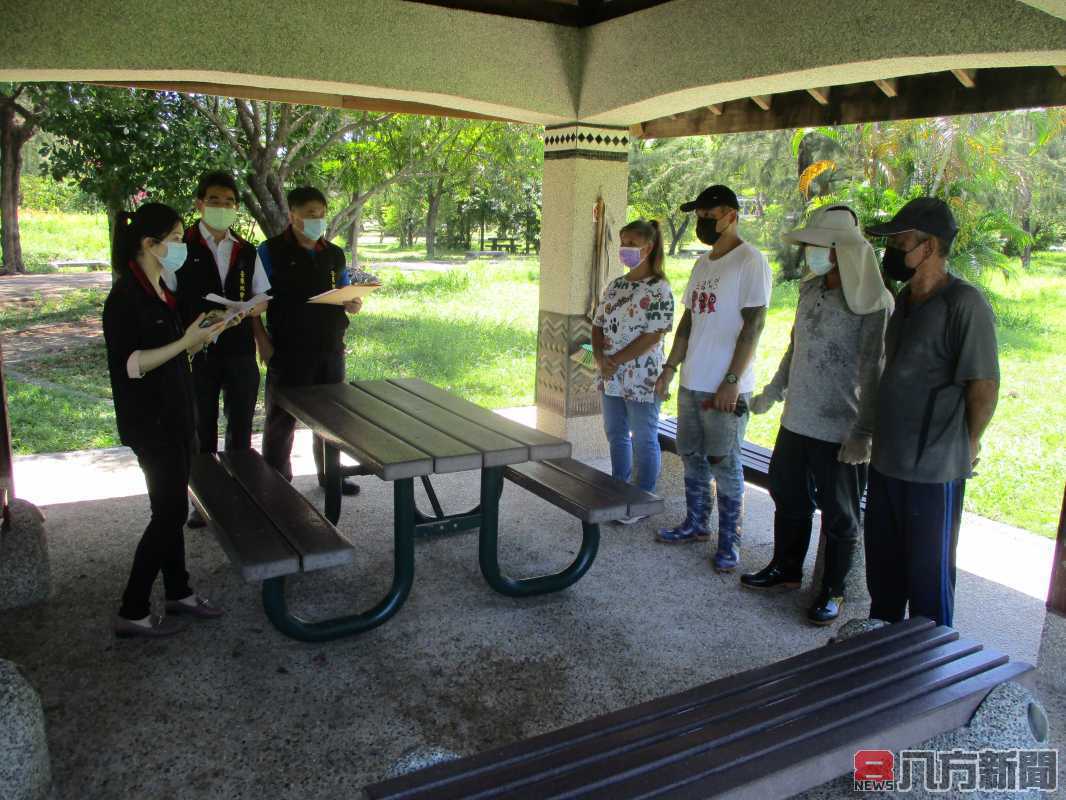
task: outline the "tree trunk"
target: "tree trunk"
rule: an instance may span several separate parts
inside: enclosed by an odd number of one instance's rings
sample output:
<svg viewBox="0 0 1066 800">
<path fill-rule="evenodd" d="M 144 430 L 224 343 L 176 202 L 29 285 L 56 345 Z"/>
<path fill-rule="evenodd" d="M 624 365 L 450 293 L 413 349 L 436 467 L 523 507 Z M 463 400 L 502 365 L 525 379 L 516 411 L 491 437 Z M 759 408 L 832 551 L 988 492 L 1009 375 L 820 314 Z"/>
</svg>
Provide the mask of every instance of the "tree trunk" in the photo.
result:
<svg viewBox="0 0 1066 800">
<path fill-rule="evenodd" d="M 15 123 L 15 109 L 5 105 L 0 111 L 0 237 L 2 241 L 2 268 L 0 274 L 25 273 L 25 265 L 22 258 L 18 213 L 23 144 L 33 135 L 34 129 L 32 125 Z"/>
<path fill-rule="evenodd" d="M 1032 220 L 1031 216 L 1032 198 L 1032 193 L 1027 183 L 1022 180 L 1019 190 L 1019 204 L 1018 215 L 1021 221 L 1021 227 L 1029 236 L 1029 240 L 1024 246 L 1020 254 L 1022 269 L 1026 271 L 1029 270 L 1032 250 Z"/>
<path fill-rule="evenodd" d="M 358 242 L 362 216 L 362 206 L 359 206 L 354 213 L 349 231 L 348 242 L 348 248 L 350 267 L 353 269 L 357 269 L 359 265 L 358 258 Z"/>
<path fill-rule="evenodd" d="M 670 235 L 669 256 L 676 256 L 679 243 L 685 235 L 689 224 L 690 218 L 686 213 L 679 228 L 672 217 L 667 218 L 670 230 Z"/>
<path fill-rule="evenodd" d="M 443 196 L 443 192 L 430 192 L 428 199 L 428 204 L 426 218 L 426 229 L 425 233 L 427 258 L 431 259 L 435 258 L 437 218 L 439 211 L 440 202 Z"/>
<path fill-rule="evenodd" d="M 246 207 L 267 237 L 273 237 L 283 232 L 288 225 L 288 210 L 270 187 L 270 175 L 254 173 L 247 176 L 248 191 L 243 193 Z"/>
</svg>

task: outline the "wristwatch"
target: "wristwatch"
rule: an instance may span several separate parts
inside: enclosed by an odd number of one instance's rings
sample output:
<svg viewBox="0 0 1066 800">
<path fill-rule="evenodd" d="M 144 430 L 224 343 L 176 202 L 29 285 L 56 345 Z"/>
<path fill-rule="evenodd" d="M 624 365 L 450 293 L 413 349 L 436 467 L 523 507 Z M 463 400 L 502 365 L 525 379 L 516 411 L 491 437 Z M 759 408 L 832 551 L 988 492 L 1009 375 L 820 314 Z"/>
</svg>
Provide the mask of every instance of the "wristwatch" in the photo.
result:
<svg viewBox="0 0 1066 800">
<path fill-rule="evenodd" d="M 735 373 L 729 372 L 724 375 L 724 382 L 728 384 L 734 384 L 738 383 L 738 377 Z"/>
</svg>

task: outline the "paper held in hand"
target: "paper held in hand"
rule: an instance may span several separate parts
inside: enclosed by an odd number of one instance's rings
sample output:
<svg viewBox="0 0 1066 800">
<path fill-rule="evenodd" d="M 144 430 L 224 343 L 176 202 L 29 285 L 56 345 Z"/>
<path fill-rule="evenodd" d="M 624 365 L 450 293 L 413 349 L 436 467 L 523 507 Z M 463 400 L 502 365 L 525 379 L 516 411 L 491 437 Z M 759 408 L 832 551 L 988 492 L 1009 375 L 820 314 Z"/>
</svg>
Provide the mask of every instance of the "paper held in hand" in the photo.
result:
<svg viewBox="0 0 1066 800">
<path fill-rule="evenodd" d="M 352 284 L 318 294 L 308 299 L 307 303 L 342 305 L 357 298 L 362 298 L 381 287 L 381 284 L 364 284 Z"/>
<path fill-rule="evenodd" d="M 258 295 L 246 301 L 237 301 L 226 298 L 212 292 L 204 297 L 205 300 L 224 306 L 227 310 L 225 317 L 221 321 L 228 323 L 241 314 L 246 313 L 263 304 L 268 303 L 271 299 L 270 295 L 262 294 Z"/>
</svg>

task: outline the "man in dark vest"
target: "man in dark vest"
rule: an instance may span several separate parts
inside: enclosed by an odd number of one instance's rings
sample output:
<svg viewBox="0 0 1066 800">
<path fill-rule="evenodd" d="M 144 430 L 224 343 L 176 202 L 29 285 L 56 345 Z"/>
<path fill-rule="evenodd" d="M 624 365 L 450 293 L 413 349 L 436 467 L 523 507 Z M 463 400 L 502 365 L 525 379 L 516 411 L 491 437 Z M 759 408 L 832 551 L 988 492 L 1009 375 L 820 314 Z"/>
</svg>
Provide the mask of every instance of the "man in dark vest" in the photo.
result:
<svg viewBox="0 0 1066 800">
<path fill-rule="evenodd" d="M 273 286 L 273 298 L 267 311 L 267 331 L 269 338 L 260 352 L 268 364 L 266 388 L 266 416 L 263 441 L 263 458 L 291 482 L 292 476 L 290 458 L 294 439 L 295 419 L 274 401 L 273 394 L 278 387 L 338 383 L 345 379 L 344 337 L 348 324 L 347 315 L 360 311 L 362 301 L 357 299 L 343 305 L 307 304 L 308 299 L 323 292 L 346 285 L 350 282 L 343 251 L 325 239 L 327 202 L 323 194 L 313 187 L 298 187 L 287 194 L 290 224 L 283 232 L 258 246 L 260 259 Z M 316 436 L 313 449 L 320 486 L 325 485 L 321 440 Z M 358 486 L 345 478 L 342 487 L 344 495 L 358 494 Z"/>
<path fill-rule="evenodd" d="M 201 219 L 183 234 L 189 255 L 180 269 L 164 277 L 176 293 L 183 322 L 188 325 L 201 313 L 221 308 L 204 297 L 212 293 L 236 301 L 246 301 L 272 288 L 263 267 L 258 261 L 255 247 L 233 231 L 232 226 L 236 220 L 239 193 L 233 176 L 226 172 L 211 172 L 202 176 L 198 184 L 195 203 Z M 266 338 L 259 316 L 263 308 L 255 308 L 240 324 L 226 330 L 192 361 L 197 410 L 197 430 L 200 452 L 216 452 L 218 437 L 219 396 L 221 392 L 226 420 L 225 450 L 250 449 L 254 409 L 260 384 L 260 375 L 256 360 L 256 338 Z M 204 522 L 194 507 L 188 523 L 190 527 L 202 527 Z"/>
</svg>

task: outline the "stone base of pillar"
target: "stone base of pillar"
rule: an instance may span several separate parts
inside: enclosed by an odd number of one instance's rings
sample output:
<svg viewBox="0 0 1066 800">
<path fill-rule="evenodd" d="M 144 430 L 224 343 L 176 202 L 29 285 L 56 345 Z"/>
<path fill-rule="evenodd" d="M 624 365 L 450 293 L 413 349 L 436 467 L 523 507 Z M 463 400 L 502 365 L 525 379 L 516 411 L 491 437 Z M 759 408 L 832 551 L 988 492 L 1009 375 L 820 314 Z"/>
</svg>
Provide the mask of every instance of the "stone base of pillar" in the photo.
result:
<svg viewBox="0 0 1066 800">
<path fill-rule="evenodd" d="M 594 416 L 565 417 L 549 409 L 537 406 L 537 428 L 547 433 L 568 440 L 573 446 L 573 457 L 578 458 L 600 458 L 609 456 L 608 444 L 603 429 L 602 416 L 598 414 Z"/>
<path fill-rule="evenodd" d="M 42 706 L 39 696 L 12 662 L 0 660 L 0 796 L 6 800 L 43 800 L 48 796 L 51 783 L 51 772 Z"/>
<path fill-rule="evenodd" d="M 49 556 L 43 515 L 34 505 L 24 500 L 16 499 L 11 504 L 11 526 L 9 530 L 0 532 L 0 610 L 22 607 L 45 601 L 49 598 L 51 585 Z"/>
</svg>

